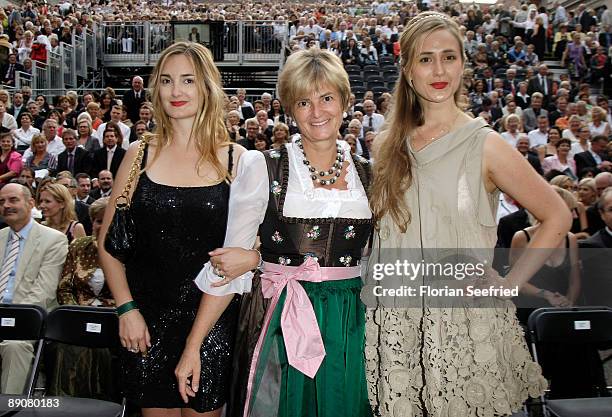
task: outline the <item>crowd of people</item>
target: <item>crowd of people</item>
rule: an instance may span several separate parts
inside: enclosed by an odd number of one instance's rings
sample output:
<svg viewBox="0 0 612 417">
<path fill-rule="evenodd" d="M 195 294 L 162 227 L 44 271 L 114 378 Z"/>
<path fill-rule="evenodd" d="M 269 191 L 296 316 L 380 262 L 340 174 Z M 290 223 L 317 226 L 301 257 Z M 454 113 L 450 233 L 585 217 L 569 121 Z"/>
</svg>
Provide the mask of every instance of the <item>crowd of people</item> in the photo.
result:
<svg viewBox="0 0 612 417">
<path fill-rule="evenodd" d="M 275 403 L 274 415 L 365 416 L 400 416 L 417 409 L 436 417 L 452 406 L 482 415 L 511 415 L 529 397 L 538 397 L 546 383 L 527 352 L 515 314 L 478 315 L 488 337 L 501 339 L 521 353 L 509 356 L 496 345 L 485 346 L 495 353 L 482 360 L 482 342 L 457 330 L 473 320 L 431 308 L 416 318 L 383 307 L 367 313 L 359 298 L 362 248 L 470 247 L 511 249 L 508 256 L 494 259 L 506 281 L 493 274 L 485 283 L 521 286 L 523 296 L 551 306 L 611 305 L 612 284 L 585 282 L 585 276 L 604 276 L 610 265 L 604 253 L 580 264 L 578 248 L 612 248 L 612 115 L 608 95 L 612 49 L 612 16 L 605 6 L 597 11 L 556 6 L 549 10 L 530 4 L 503 7 L 354 1 L 317 4 L 168 4 L 73 2 L 8 7 L 0 15 L 0 80 L 0 201 L 4 226 L 0 233 L 0 296 L 3 303 L 34 303 L 50 309 L 59 304 L 118 306 L 122 349 L 120 353 L 122 392 L 148 416 L 162 415 L 155 409 L 190 409 L 200 415 L 219 415 L 226 404 L 228 415 L 258 415 Z M 36 45 L 47 51 L 97 22 L 152 20 L 265 20 L 288 41 L 288 59 L 276 90 L 253 98 L 246 89 L 224 90 L 210 52 L 200 45 L 180 42 L 166 48 L 152 74 L 132 77 L 130 90 L 120 95 L 110 86 L 101 91 L 70 91 L 56 98 L 13 87 L 14 75 L 44 56 Z M 47 393 L 112 398 L 117 387 L 106 372 L 116 353 L 60 346 L 48 352 Z M 114 258 L 101 246 L 115 211 L 115 200 L 127 187 L 138 235 L 136 254 L 126 262 Z M 22 394 L 33 353 L 31 342 L 0 342 L 2 393 Z M 344 68 L 395 66 L 395 77 L 385 80 L 387 91 L 356 87 Z M 473 388 L 479 375 L 516 388 L 478 401 L 456 394 Z M 440 388 L 445 345 L 460 346 L 456 354 L 475 360 L 452 368 L 458 376 Z M 308 358 L 288 333 L 301 322 L 289 312 L 298 308 L 301 299 L 313 307 L 303 310 Z M 548 262 L 543 255 L 520 256 L 523 247 L 556 247 Z M 567 70 L 555 78 L 545 62 L 556 57 Z M 515 312 L 508 301 L 498 299 L 492 311 Z M 432 324 L 444 322 L 449 331 L 443 338 Z M 90 383 L 74 382 L 75 372 Z M 367 71 L 357 71 L 367 86 Z"/>
</svg>

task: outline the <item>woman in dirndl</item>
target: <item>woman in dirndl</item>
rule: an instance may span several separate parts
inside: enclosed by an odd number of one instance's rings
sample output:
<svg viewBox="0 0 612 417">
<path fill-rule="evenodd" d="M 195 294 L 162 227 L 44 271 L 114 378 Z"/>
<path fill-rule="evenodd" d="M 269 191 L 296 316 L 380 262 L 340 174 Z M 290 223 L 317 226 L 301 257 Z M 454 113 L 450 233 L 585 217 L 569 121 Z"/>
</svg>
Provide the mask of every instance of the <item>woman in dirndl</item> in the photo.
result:
<svg viewBox="0 0 612 417">
<path fill-rule="evenodd" d="M 367 396 L 364 360 L 364 344 L 365 308 L 360 299 L 361 288 L 360 263 L 362 252 L 370 237 L 373 222 L 366 191 L 370 180 L 370 168 L 367 161 L 350 153 L 350 148 L 338 139 L 344 111 L 348 108 L 350 89 L 348 78 L 338 57 L 316 47 L 290 55 L 279 80 L 279 96 L 288 113 L 298 124 L 301 134 L 279 149 L 262 152 L 251 151 L 244 154 L 239 163 L 237 176 L 231 187 L 227 232 L 223 248 L 215 250 L 195 281 L 201 290 L 210 294 L 245 293 L 242 302 L 234 365 L 234 387 L 228 415 L 260 416 L 365 417 L 372 415 Z M 252 249 L 259 234 L 261 242 L 260 252 Z"/>
</svg>

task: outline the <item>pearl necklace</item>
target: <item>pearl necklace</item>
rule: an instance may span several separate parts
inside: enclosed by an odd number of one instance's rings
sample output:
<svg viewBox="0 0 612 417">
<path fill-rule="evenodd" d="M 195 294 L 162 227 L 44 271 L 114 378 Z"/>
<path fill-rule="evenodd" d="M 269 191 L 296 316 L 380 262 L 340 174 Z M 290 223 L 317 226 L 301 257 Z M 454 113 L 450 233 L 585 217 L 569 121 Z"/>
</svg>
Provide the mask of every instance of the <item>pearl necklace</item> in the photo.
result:
<svg viewBox="0 0 612 417">
<path fill-rule="evenodd" d="M 300 149 L 304 155 L 303 162 L 308 168 L 311 174 L 311 179 L 323 186 L 334 184 L 341 175 L 341 171 L 344 160 L 344 156 L 341 148 L 339 144 L 336 144 L 337 149 L 336 158 L 332 166 L 327 170 L 317 170 L 306 157 L 302 141 L 301 138 L 295 141 L 296 144 Z M 328 179 L 322 179 L 327 176 L 333 176 Z"/>
</svg>

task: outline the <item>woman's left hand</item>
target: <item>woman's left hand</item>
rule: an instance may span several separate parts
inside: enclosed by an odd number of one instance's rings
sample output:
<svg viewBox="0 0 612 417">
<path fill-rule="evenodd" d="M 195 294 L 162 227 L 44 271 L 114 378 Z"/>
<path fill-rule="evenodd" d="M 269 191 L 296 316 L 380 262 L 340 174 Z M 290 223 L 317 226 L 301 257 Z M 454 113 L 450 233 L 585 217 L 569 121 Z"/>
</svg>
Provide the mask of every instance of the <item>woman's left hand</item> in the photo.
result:
<svg viewBox="0 0 612 417">
<path fill-rule="evenodd" d="M 237 277 L 256 268 L 259 262 L 259 253 L 255 250 L 248 250 L 234 247 L 232 248 L 219 248 L 209 253 L 211 265 L 215 268 L 216 273 L 224 279 L 211 285 L 214 287 L 219 287 L 227 284 Z"/>
<path fill-rule="evenodd" d="M 178 383 L 178 389 L 182 399 L 186 404 L 188 401 L 188 397 L 194 397 L 199 388 L 199 383 L 201 368 L 201 361 L 199 351 L 195 350 L 185 349 L 175 369 L 175 373 Z M 188 381 L 190 377 L 192 381 Z"/>
</svg>

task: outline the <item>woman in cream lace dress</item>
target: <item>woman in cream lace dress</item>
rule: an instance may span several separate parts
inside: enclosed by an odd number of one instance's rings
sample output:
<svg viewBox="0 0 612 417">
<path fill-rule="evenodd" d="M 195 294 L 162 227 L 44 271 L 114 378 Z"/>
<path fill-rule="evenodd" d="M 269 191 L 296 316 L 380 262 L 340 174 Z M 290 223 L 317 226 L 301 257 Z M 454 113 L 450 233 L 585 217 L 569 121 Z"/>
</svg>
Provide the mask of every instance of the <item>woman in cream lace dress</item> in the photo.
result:
<svg viewBox="0 0 612 417">
<path fill-rule="evenodd" d="M 369 265 L 394 262 L 398 259 L 435 261 L 449 254 L 466 253 L 484 263 L 490 262 L 496 238 L 495 212 L 500 189 L 518 201 L 539 219 L 543 227 L 530 243 L 532 248 L 556 247 L 569 229 L 570 219 L 564 213 L 562 201 L 517 152 L 511 147 L 480 118 L 472 119 L 460 111 L 459 104 L 464 58 L 458 25 L 445 15 L 433 12 L 420 13 L 409 23 L 401 38 L 402 73 L 395 92 L 395 102 L 388 117 L 388 128 L 378 139 L 371 204 L 379 224 Z M 432 416 L 436 417 L 505 416 L 519 411 L 526 398 L 540 396 L 546 385 L 539 366 L 532 361 L 516 318 L 514 305 L 506 299 L 488 297 L 432 306 L 433 298 L 416 297 L 415 304 L 406 304 L 406 297 L 377 297 L 377 307 L 370 310 L 367 324 L 366 355 L 370 400 L 377 414 L 386 417 Z M 547 255 L 546 249 L 529 251 L 503 281 L 490 267 L 475 284 L 486 289 L 491 285 L 511 289 L 521 285 L 542 265 Z M 372 288 L 367 284 L 362 296 L 367 300 Z"/>
</svg>

